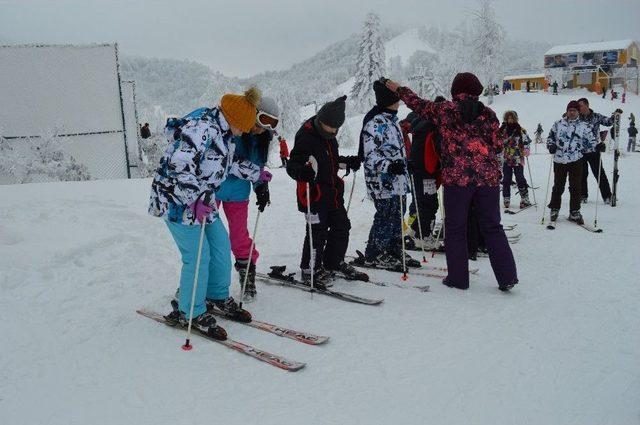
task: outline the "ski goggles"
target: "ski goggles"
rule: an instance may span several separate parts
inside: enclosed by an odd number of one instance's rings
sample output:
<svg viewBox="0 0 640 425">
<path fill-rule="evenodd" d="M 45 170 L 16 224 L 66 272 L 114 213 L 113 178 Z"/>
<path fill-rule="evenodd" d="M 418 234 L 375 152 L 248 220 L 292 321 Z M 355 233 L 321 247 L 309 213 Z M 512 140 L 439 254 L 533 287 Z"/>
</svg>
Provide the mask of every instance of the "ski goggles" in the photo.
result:
<svg viewBox="0 0 640 425">
<path fill-rule="evenodd" d="M 259 111 L 257 115 L 256 121 L 259 126 L 266 129 L 275 130 L 275 129 L 279 122 L 279 118 L 262 111 Z"/>
</svg>

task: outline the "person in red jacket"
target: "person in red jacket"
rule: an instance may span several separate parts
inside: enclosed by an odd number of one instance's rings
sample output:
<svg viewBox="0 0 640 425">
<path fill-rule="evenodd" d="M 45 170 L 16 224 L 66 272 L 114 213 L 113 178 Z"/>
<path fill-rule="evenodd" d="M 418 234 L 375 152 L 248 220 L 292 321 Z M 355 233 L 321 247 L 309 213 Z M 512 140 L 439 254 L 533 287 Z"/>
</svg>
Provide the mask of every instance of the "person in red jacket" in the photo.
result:
<svg viewBox="0 0 640 425">
<path fill-rule="evenodd" d="M 420 116 L 436 124 L 442 136 L 440 159 L 442 164 L 442 183 L 444 187 L 445 239 L 448 276 L 442 281 L 447 286 L 460 289 L 469 289 L 469 271 L 467 245 L 467 223 L 469 207 L 474 202 L 481 232 L 484 237 L 493 270 L 501 291 L 509 291 L 518 281 L 515 261 L 500 221 L 500 192 L 501 168 L 498 156 L 504 146 L 498 137 L 499 123 L 493 110 L 481 103 L 478 99 L 484 87 L 473 73 L 459 73 L 453 80 L 451 90 L 452 100 L 438 103 L 421 99 L 410 89 L 390 80 L 386 80 L 387 87 L 398 95 L 405 104 Z"/>
<path fill-rule="evenodd" d="M 289 151 L 286 140 L 281 136 L 279 136 L 278 139 L 279 140 L 280 158 L 282 162 L 282 166 L 279 168 L 286 168 L 288 159 L 289 157 Z"/>
</svg>

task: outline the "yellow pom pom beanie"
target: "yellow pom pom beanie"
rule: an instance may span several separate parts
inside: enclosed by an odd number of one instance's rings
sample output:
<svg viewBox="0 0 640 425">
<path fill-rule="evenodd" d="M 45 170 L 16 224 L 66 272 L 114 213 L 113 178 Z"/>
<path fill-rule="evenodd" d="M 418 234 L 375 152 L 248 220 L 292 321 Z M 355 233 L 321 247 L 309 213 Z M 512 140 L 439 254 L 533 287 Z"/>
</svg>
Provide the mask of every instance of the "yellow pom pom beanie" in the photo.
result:
<svg viewBox="0 0 640 425">
<path fill-rule="evenodd" d="M 243 95 L 235 94 L 225 94 L 222 98 L 220 104 L 221 109 L 228 123 L 232 126 L 240 129 L 247 134 L 255 124 L 257 115 L 257 107 L 261 98 L 261 92 L 256 88 L 251 86 Z"/>
</svg>

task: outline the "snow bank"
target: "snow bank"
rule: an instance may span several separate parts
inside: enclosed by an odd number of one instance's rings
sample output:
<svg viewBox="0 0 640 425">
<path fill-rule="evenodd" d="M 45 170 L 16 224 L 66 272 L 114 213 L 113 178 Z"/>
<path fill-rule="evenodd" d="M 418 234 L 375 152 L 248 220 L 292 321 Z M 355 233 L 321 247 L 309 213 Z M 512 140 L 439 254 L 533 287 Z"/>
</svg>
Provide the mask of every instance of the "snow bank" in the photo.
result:
<svg viewBox="0 0 640 425">
<path fill-rule="evenodd" d="M 388 67 L 392 59 L 399 57 L 402 67 L 406 65 L 410 57 L 417 51 L 425 51 L 434 54 L 438 54 L 435 50 L 419 37 L 420 29 L 418 28 L 414 28 L 403 33 L 397 36 L 385 43 L 385 51 Z"/>
</svg>

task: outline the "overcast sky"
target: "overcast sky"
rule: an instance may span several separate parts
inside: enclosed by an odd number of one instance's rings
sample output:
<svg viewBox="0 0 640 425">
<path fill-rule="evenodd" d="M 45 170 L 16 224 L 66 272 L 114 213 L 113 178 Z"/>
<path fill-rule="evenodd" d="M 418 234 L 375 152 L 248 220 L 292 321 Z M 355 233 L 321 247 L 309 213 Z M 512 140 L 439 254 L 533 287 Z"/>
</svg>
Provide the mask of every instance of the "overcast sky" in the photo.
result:
<svg viewBox="0 0 640 425">
<path fill-rule="evenodd" d="M 137 0 L 0 0 L 0 41 L 24 43 L 77 43 L 117 41 L 123 53 L 135 55 L 195 60 L 231 76 L 247 76 L 266 70 L 283 69 L 358 31 L 366 13 L 371 10 L 380 14 L 383 25 L 407 28 L 424 24 L 452 28 L 467 16 L 476 1 L 448 0 L 226 0 Z M 640 0 L 494 0 L 498 18 L 511 38 L 539 40 L 562 44 L 574 42 L 633 38 L 640 40 Z"/>
</svg>

